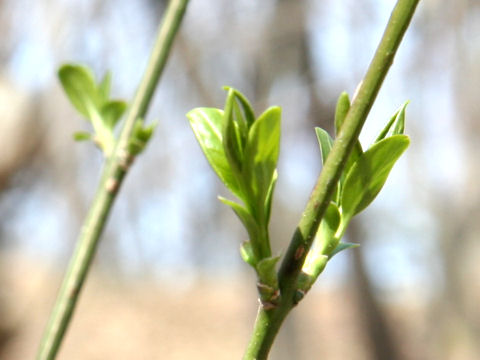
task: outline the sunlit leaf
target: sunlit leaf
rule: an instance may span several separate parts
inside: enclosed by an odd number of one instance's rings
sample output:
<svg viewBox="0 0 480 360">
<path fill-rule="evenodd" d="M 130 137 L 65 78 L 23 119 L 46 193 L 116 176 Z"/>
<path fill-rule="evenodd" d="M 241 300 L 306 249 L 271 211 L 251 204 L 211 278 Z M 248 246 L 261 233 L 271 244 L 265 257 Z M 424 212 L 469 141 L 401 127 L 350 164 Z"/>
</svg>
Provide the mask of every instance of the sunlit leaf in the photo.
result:
<svg viewBox="0 0 480 360">
<path fill-rule="evenodd" d="M 240 198 L 242 197 L 236 180 L 233 174 L 227 159 L 222 141 L 222 133 L 223 111 L 215 108 L 195 108 L 186 115 L 190 121 L 191 126 L 200 145 L 210 165 L 222 181 L 234 194 Z"/>
<path fill-rule="evenodd" d="M 335 113 L 335 123 L 336 135 L 338 135 L 347 115 L 350 108 L 350 101 L 349 96 L 346 92 L 342 92 L 339 97 L 337 101 Z M 345 166 L 344 173 L 345 174 L 356 160 L 363 152 L 362 146 L 358 140 L 357 140 L 351 153 L 350 157 L 349 157 Z M 343 183 L 345 176 L 343 175 L 341 179 L 341 183 Z"/>
<path fill-rule="evenodd" d="M 268 190 L 267 196 L 265 200 L 265 217 L 267 225 L 270 219 L 272 202 L 273 195 L 275 188 L 276 183 L 278 178 L 278 174 L 276 170 L 275 169 L 270 186 Z"/>
<path fill-rule="evenodd" d="M 240 105 L 236 102 L 238 101 L 234 101 L 233 106 L 234 118 L 234 122 L 236 126 L 237 137 L 238 137 L 242 151 L 243 152 L 244 147 L 245 147 L 248 135 L 248 126 L 243 113 L 240 108 Z"/>
<path fill-rule="evenodd" d="M 348 219 L 352 217 L 367 207 L 375 198 L 383 186 L 394 164 L 409 145 L 409 140 L 407 136 L 403 135 L 395 135 L 376 143 L 359 157 L 348 173 L 342 190 L 341 199 L 342 216 Z"/>
<path fill-rule="evenodd" d="M 375 143 L 380 141 L 384 139 L 387 136 L 388 132 L 395 121 L 399 112 L 397 111 L 390 119 L 384 128 L 379 134 L 375 141 Z"/>
<path fill-rule="evenodd" d="M 315 129 L 317 137 L 318 142 L 320 147 L 322 159 L 322 164 L 324 165 L 329 154 L 333 144 L 333 140 L 329 134 L 323 129 L 319 127 L 316 127 Z"/>
<path fill-rule="evenodd" d="M 396 111 L 384 128 L 380 133 L 374 142 L 378 142 L 383 139 L 389 135 L 396 135 L 404 133 L 405 113 L 406 108 L 409 102 L 407 101 L 402 105 L 398 111 Z M 393 130 L 390 129 L 394 126 Z"/>
<path fill-rule="evenodd" d="M 244 175 L 248 178 L 252 189 L 257 199 L 261 202 L 262 208 L 271 184 L 279 155 L 280 132 L 281 110 L 279 107 L 272 107 L 268 109 L 255 121 L 250 130 L 245 151 Z"/>
<path fill-rule="evenodd" d="M 222 131 L 224 151 L 231 168 L 235 171 L 236 174 L 240 175 L 242 167 L 244 154 L 242 136 L 242 129 L 235 120 L 235 96 L 234 91 L 230 88 L 227 98 L 225 106 Z"/>
<path fill-rule="evenodd" d="M 408 101 L 404 103 L 400 109 L 396 118 L 394 128 L 392 132 L 392 135 L 404 134 L 405 122 L 405 114 L 406 108 L 409 102 Z"/>
<path fill-rule="evenodd" d="M 249 129 L 255 120 L 255 117 L 253 109 L 250 103 L 246 97 L 239 91 L 233 88 L 224 85 L 224 89 L 228 91 L 232 89 L 234 93 L 237 100 L 238 100 L 242 107 L 245 119 L 248 126 Z"/>
<path fill-rule="evenodd" d="M 363 150 L 361 145 L 359 141 L 356 141 L 356 142 L 349 157 L 345 166 L 344 173 L 345 174 L 347 173 L 352 166 L 363 153 Z"/>
</svg>

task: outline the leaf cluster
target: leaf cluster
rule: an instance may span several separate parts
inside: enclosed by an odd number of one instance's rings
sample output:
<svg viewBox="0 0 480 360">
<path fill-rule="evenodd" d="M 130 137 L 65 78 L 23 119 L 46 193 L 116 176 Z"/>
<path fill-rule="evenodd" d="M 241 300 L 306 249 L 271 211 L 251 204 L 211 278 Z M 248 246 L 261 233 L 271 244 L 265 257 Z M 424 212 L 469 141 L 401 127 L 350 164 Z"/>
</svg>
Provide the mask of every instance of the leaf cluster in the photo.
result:
<svg viewBox="0 0 480 360">
<path fill-rule="evenodd" d="M 278 286 L 275 269 L 279 257 L 272 257 L 268 232 L 268 226 L 271 210 L 273 193 L 277 177 L 276 167 L 279 154 L 281 111 L 279 107 L 270 107 L 257 118 L 251 105 L 244 95 L 235 89 L 226 87 L 227 97 L 224 109 L 210 108 L 195 108 L 187 114 L 196 137 L 210 165 L 224 184 L 241 203 L 220 197 L 221 201 L 232 208 L 247 230 L 250 239 L 242 244 L 241 251 L 242 258 L 255 269 L 258 275 L 260 293 L 264 292 L 266 297 L 272 297 Z"/>
<path fill-rule="evenodd" d="M 111 73 L 107 72 L 100 82 L 96 82 L 92 70 L 85 66 L 74 64 L 65 64 L 59 69 L 58 76 L 65 92 L 71 103 L 78 112 L 92 124 L 94 133 L 84 132 L 75 132 L 74 139 L 78 141 L 92 140 L 103 152 L 108 159 L 110 157 L 117 142 L 115 134 L 115 129 L 119 123 L 127 108 L 127 103 L 123 101 L 110 98 L 111 82 Z M 152 134 L 155 126 L 143 127 L 141 119 L 137 119 L 132 136 L 129 142 L 129 150 L 130 154 L 135 155 L 142 151 Z"/>
<path fill-rule="evenodd" d="M 409 145 L 409 138 L 404 134 L 405 110 L 408 103 L 404 103 L 400 108 L 391 118 L 370 147 L 365 152 L 358 140 L 347 162 L 343 173 L 337 184 L 334 196 L 320 224 L 316 238 L 306 258 L 299 281 L 298 288 L 306 292 L 326 266 L 327 263 L 336 253 L 359 245 L 340 241 L 343 236 L 351 219 L 372 203 L 384 185 L 390 172 L 394 165 Z M 335 115 L 335 128 L 337 137 L 350 107 L 350 101 L 347 93 L 342 93 L 338 100 Z M 316 127 L 316 132 L 322 155 L 322 163 L 326 161 L 334 142 L 330 135 L 324 130 Z"/>
<path fill-rule="evenodd" d="M 240 203 L 220 197 L 221 201 L 231 207 L 242 222 L 250 238 L 241 245 L 241 257 L 256 270 L 259 279 L 258 288 L 263 305 L 274 304 L 279 295 L 277 274 L 275 268 L 280 257 L 271 254 L 268 230 L 273 194 L 277 177 L 276 166 L 279 152 L 281 108 L 272 106 L 257 118 L 245 96 L 235 89 L 227 88 L 228 93 L 224 109 L 210 108 L 195 108 L 187 114 L 196 137 L 210 165 L 224 184 L 242 202 Z M 375 141 L 365 152 L 358 140 L 355 145 L 336 187 L 333 199 L 329 205 L 320 224 L 316 238 L 306 257 L 297 285 L 299 299 L 308 291 L 331 258 L 339 252 L 358 245 L 340 241 L 348 225 L 352 218 L 367 207 L 376 197 L 385 183 L 390 172 L 396 162 L 409 145 L 409 139 L 404 133 L 406 102 L 392 117 Z M 343 123 L 350 108 L 350 101 L 347 93 L 342 93 L 337 103 L 335 118 L 336 135 L 340 134 Z M 322 163 L 327 160 L 334 142 L 333 138 L 323 129 L 315 128 L 320 147 Z"/>
</svg>

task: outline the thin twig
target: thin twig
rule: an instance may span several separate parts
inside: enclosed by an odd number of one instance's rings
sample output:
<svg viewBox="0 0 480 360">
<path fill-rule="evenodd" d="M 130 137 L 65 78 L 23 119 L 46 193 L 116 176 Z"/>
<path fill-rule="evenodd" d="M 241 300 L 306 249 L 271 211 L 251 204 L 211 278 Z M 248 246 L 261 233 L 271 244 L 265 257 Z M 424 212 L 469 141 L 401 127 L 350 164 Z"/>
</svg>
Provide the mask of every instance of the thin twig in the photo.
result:
<svg viewBox="0 0 480 360">
<path fill-rule="evenodd" d="M 270 310 L 260 307 L 251 339 L 244 356 L 244 360 L 259 360 L 266 359 L 278 331 L 283 321 L 291 309 L 295 306 L 294 297 L 296 290 L 297 279 L 319 226 L 347 160 L 357 140 L 367 116 L 385 77 L 392 63 L 403 36 L 409 25 L 419 0 L 398 0 L 390 18 L 382 38 L 366 74 L 353 101 L 338 137 L 335 142 L 294 234 L 278 274 L 281 293 L 281 298 L 279 306 Z"/>
<path fill-rule="evenodd" d="M 132 103 L 113 154 L 110 160 L 105 164 L 96 194 L 79 236 L 76 248 L 72 257 L 61 287 L 53 310 L 37 354 L 37 360 L 51 360 L 55 358 L 69 324 L 83 284 L 91 264 L 98 243 L 117 193 L 133 159 L 128 150 L 128 145 L 136 120 L 144 118 L 169 55 L 174 37 L 177 32 L 189 0 L 171 0 L 165 12 L 163 20 L 159 28 L 156 41 L 152 51 L 148 65 Z"/>
</svg>

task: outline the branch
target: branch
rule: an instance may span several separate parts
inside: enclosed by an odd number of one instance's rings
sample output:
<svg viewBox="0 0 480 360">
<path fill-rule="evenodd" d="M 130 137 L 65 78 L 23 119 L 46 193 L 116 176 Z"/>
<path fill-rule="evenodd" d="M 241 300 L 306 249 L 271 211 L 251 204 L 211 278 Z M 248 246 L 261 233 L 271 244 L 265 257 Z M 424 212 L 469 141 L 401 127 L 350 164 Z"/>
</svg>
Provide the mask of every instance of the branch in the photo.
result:
<svg viewBox="0 0 480 360">
<path fill-rule="evenodd" d="M 37 360 L 51 360 L 55 358 L 70 321 L 82 287 L 94 256 L 98 242 L 103 230 L 120 186 L 133 160 L 133 155 L 129 152 L 128 147 L 137 119 L 143 119 L 147 111 L 171 49 L 173 41 L 185 12 L 189 0 L 171 0 L 167 8 L 157 34 L 157 39 L 155 43 L 145 72 L 132 103 L 113 154 L 104 166 L 100 182 L 94 199 L 79 236 L 76 247 L 58 295 L 41 343 L 37 355 Z"/>
<path fill-rule="evenodd" d="M 278 331 L 283 321 L 289 312 L 295 305 L 295 298 L 297 279 L 325 212 L 330 202 L 336 185 L 341 175 L 346 162 L 356 142 L 368 114 L 375 100 L 376 96 L 389 69 L 405 32 L 409 25 L 419 0 L 398 0 L 390 18 L 382 38 L 364 78 L 360 84 L 344 123 L 321 173 L 294 234 L 278 274 L 281 293 L 279 306 L 270 310 L 260 307 L 255 324 L 253 333 L 244 356 L 244 360 L 257 359 L 266 359 Z"/>
</svg>

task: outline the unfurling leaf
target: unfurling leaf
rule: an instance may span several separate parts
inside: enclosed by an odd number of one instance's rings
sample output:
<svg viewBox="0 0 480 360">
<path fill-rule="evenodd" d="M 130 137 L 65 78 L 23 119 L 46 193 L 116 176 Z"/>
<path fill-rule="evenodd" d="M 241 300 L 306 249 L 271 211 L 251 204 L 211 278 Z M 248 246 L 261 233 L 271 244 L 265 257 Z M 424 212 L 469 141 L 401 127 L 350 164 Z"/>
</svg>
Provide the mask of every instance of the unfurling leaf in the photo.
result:
<svg viewBox="0 0 480 360">
<path fill-rule="evenodd" d="M 350 108 L 350 100 L 348 95 L 346 92 L 342 92 L 338 98 L 335 113 L 335 122 L 336 136 L 338 136 L 341 128 L 344 122 L 348 112 Z M 363 152 L 362 147 L 358 139 L 355 144 L 351 154 L 348 159 L 343 174 L 345 174 L 356 160 Z M 342 184 L 344 180 L 344 176 L 342 176 L 341 182 Z M 318 138 L 318 132 L 317 135 Z"/>
<path fill-rule="evenodd" d="M 270 219 L 272 202 L 274 190 L 275 190 L 275 186 L 278 178 L 278 174 L 276 170 L 275 169 L 272 179 L 265 201 L 265 215 L 266 223 L 268 224 Z"/>
<path fill-rule="evenodd" d="M 247 126 L 249 129 L 255 120 L 255 117 L 253 109 L 251 105 L 245 96 L 237 90 L 233 88 L 226 86 L 223 88 L 228 91 L 232 90 L 235 96 L 236 100 L 238 100 L 242 108 L 245 120 L 247 124 Z"/>
<path fill-rule="evenodd" d="M 156 122 L 148 126 L 143 126 L 143 122 L 140 118 L 135 123 L 134 129 L 128 144 L 128 151 L 131 155 L 135 156 L 142 152 L 145 148 L 153 133 L 156 126 Z"/>
<path fill-rule="evenodd" d="M 231 89 L 228 93 L 227 99 L 225 105 L 224 115 L 222 131 L 224 151 L 231 168 L 237 176 L 240 176 L 242 169 L 244 153 L 244 144 L 246 140 L 248 130 L 246 124 L 241 114 L 235 114 L 235 110 L 238 110 L 238 106 L 235 101 L 235 92 Z"/>
<path fill-rule="evenodd" d="M 281 109 L 278 107 L 271 107 L 264 112 L 254 123 L 250 129 L 244 155 L 244 168 L 242 171 L 246 177 L 259 206 L 263 207 L 273 178 L 276 167 L 279 154 Z"/>
<path fill-rule="evenodd" d="M 318 142 L 320 147 L 322 160 L 322 164 L 324 165 L 329 154 L 333 144 L 333 140 L 329 134 L 323 129 L 319 127 L 316 127 L 315 129 L 317 137 Z"/>
<path fill-rule="evenodd" d="M 348 93 L 344 92 L 342 92 L 339 97 L 337 101 L 335 113 L 335 121 L 334 119 L 335 125 L 336 135 L 338 135 L 340 131 L 340 129 L 343 124 L 347 114 L 350 108 L 350 101 Z"/>
<path fill-rule="evenodd" d="M 398 135 L 404 133 L 405 114 L 406 108 L 409 102 L 407 101 L 402 105 L 398 111 L 396 111 L 387 124 L 377 137 L 375 143 L 380 141 L 384 139 L 388 135 Z M 390 130 L 393 125 L 394 127 L 391 132 Z"/>
<path fill-rule="evenodd" d="M 396 116 L 395 125 L 392 134 L 393 135 L 402 135 L 404 134 L 405 122 L 405 114 L 406 108 L 410 101 L 406 101 L 402 106 L 399 111 L 397 118 Z"/>
</svg>

